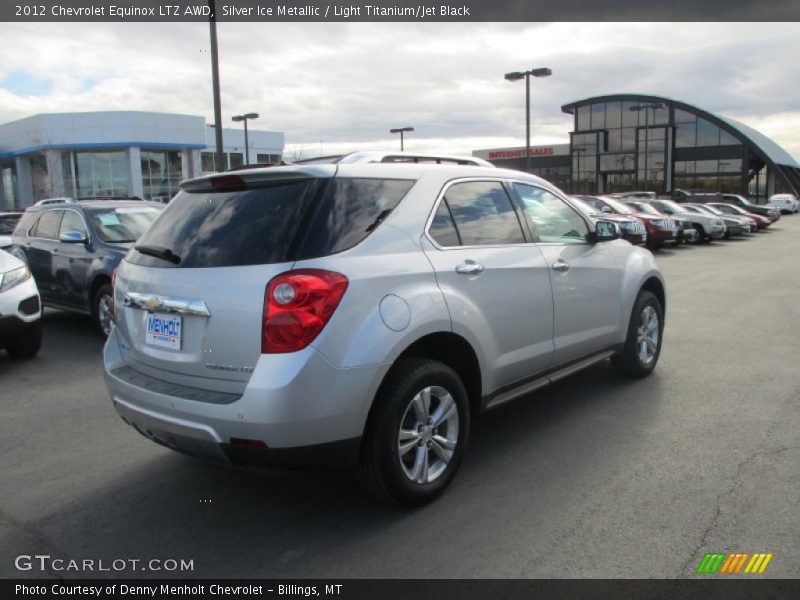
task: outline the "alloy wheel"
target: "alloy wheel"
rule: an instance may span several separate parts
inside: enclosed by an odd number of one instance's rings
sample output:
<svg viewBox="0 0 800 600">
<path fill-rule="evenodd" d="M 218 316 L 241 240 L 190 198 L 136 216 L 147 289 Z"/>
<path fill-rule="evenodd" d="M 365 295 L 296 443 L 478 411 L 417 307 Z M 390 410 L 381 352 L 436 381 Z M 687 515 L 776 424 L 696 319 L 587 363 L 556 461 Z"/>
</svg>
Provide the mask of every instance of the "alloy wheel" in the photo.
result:
<svg viewBox="0 0 800 600">
<path fill-rule="evenodd" d="M 429 386 L 417 393 L 410 401 L 401 420 L 397 440 L 398 455 L 402 469 L 408 479 L 418 484 L 426 484 L 434 481 L 442 475 L 452 458 L 458 442 L 459 420 L 457 404 L 449 391 L 439 386 Z"/>
<path fill-rule="evenodd" d="M 637 331 L 637 340 L 638 356 L 642 365 L 649 365 L 654 359 L 658 348 L 659 332 L 658 314 L 652 305 L 646 305 L 642 312 L 640 319 L 640 324 Z"/>
</svg>

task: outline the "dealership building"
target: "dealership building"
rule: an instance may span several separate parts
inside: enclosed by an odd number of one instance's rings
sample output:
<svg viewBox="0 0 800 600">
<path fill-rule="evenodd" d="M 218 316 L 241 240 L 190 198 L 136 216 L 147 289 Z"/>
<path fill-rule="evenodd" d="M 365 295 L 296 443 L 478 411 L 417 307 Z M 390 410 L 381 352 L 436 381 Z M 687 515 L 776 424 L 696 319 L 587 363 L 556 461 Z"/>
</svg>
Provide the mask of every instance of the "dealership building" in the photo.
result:
<svg viewBox="0 0 800 600">
<path fill-rule="evenodd" d="M 763 200 L 774 193 L 787 192 L 800 196 L 800 166 L 794 158 L 767 136 L 740 122 L 673 99 L 650 95 L 618 94 L 588 98 L 564 105 L 561 110 L 574 118 L 569 143 L 547 146 L 536 146 L 531 149 L 530 170 L 571 193 L 595 194 L 642 190 L 667 193 L 675 189 L 698 189 L 748 195 Z M 502 167 L 525 170 L 525 147 L 478 150 L 472 153 Z"/>
<path fill-rule="evenodd" d="M 135 196 L 164 202 L 177 192 L 180 180 L 214 171 L 215 129 L 200 116 L 138 111 L 110 111 L 42 114 L 0 125 L 0 209 L 23 208 L 48 197 Z M 276 164 L 281 161 L 284 147 L 284 133 L 249 129 L 248 134 L 248 154 L 251 162 Z M 223 128 L 225 167 L 232 168 L 245 164 L 245 142 L 243 129 Z"/>
</svg>

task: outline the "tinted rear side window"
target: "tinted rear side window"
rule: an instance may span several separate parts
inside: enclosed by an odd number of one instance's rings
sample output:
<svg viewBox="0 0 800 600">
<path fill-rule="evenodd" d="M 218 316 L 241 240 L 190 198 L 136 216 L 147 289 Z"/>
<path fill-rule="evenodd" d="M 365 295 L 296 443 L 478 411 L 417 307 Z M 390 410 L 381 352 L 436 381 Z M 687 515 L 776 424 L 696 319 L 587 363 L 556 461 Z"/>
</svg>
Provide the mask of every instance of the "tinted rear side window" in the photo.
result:
<svg viewBox="0 0 800 600">
<path fill-rule="evenodd" d="M 296 258 L 301 259 L 330 255 L 349 249 L 364 240 L 388 215 L 398 204 L 415 182 L 411 180 L 357 178 L 335 178 L 326 185 L 319 201 L 314 203 L 317 208 L 309 218 L 308 225 L 300 244 L 300 250 Z"/>
<path fill-rule="evenodd" d="M 40 217 L 35 230 L 34 237 L 53 240 L 57 239 L 60 222 L 63 210 L 55 210 L 53 211 L 46 212 Z"/>
</svg>

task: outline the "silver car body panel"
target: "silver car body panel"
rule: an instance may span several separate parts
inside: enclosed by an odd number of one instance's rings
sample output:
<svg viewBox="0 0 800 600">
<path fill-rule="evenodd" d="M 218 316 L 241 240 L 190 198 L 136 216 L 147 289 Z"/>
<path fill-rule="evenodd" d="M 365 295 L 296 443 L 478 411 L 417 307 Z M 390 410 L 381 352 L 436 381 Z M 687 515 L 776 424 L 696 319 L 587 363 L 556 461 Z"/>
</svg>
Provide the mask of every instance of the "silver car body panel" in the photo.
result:
<svg viewBox="0 0 800 600">
<path fill-rule="evenodd" d="M 511 399 L 514 386 L 528 386 L 540 375 L 571 364 L 587 366 L 595 357 L 619 347 L 625 340 L 629 318 L 639 289 L 651 278 L 665 285 L 651 253 L 620 240 L 595 244 L 520 244 L 442 249 L 424 233 L 438 199 L 448 183 L 467 178 L 527 182 L 544 188 L 570 204 L 564 194 L 540 178 L 515 171 L 467 166 L 389 164 L 321 165 L 268 169 L 264 176 L 282 177 L 300 172 L 319 177 L 391 177 L 417 180 L 406 196 L 373 233 L 355 247 L 335 255 L 295 262 L 239 267 L 182 269 L 146 267 L 123 261 L 117 275 L 115 291 L 118 323 L 104 347 L 105 379 L 118 412 L 126 421 L 163 442 L 187 437 L 217 445 L 233 438 L 263 440 L 272 448 L 295 448 L 361 437 L 377 390 L 393 363 L 410 345 L 429 334 L 454 333 L 468 342 L 475 352 L 482 376 L 482 394 L 488 398 L 500 393 Z M 312 344 L 300 351 L 283 354 L 260 354 L 265 285 L 277 274 L 296 268 L 326 269 L 345 274 L 350 283 L 336 311 Z M 167 308 L 181 314 L 185 335 L 180 351 L 144 344 L 144 322 L 152 296 L 169 300 Z M 164 385 L 147 389 L 121 376 L 127 368 L 169 384 L 240 396 L 235 401 L 205 402 L 165 392 Z M 455 267 L 469 259 L 484 265 L 480 274 L 456 274 Z M 559 261 L 570 263 L 567 272 L 553 269 Z M 202 306 L 205 311 L 179 309 Z"/>
</svg>

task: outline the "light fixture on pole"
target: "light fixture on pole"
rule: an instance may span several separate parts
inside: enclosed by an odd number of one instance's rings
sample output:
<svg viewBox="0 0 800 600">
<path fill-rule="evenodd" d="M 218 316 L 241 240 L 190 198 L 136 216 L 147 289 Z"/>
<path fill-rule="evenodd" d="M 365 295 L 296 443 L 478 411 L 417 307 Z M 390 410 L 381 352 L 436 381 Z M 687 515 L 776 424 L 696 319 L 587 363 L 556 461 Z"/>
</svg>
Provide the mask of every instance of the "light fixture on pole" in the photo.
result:
<svg viewBox="0 0 800 600">
<path fill-rule="evenodd" d="M 415 128 L 411 127 L 404 127 L 400 128 L 393 128 L 388 131 L 393 134 L 400 133 L 401 151 L 405 150 L 404 149 L 404 132 L 413 132 Z"/>
<path fill-rule="evenodd" d="M 526 82 L 526 141 L 525 164 L 525 170 L 530 172 L 530 76 L 540 78 L 552 75 L 551 69 L 547 68 L 537 68 L 522 72 L 513 72 L 505 74 L 504 78 L 510 82 L 518 81 L 524 78 Z"/>
<path fill-rule="evenodd" d="M 249 157 L 249 151 L 248 130 L 247 121 L 250 119 L 255 119 L 259 118 L 259 113 L 246 113 L 248 114 L 232 116 L 232 120 L 235 122 L 244 122 L 245 152 L 245 163 L 246 165 L 250 164 Z"/>
<path fill-rule="evenodd" d="M 643 110 L 645 111 L 645 138 L 644 169 L 645 185 L 648 186 L 647 179 L 649 178 L 648 167 L 649 139 L 649 111 L 652 110 L 654 112 L 664 107 L 664 103 L 653 103 L 649 104 L 639 104 L 630 107 L 630 110 L 638 113 Z M 637 173 L 638 171 L 638 160 L 637 162 Z"/>
</svg>

